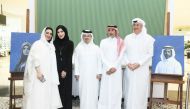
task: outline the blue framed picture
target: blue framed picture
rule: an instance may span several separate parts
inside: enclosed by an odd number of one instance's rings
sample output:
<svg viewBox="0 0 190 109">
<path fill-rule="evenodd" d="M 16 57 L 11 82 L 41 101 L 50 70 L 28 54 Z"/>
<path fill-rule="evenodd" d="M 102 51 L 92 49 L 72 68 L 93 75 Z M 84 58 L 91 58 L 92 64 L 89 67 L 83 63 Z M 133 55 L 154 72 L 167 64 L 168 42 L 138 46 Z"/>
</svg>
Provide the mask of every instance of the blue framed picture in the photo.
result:
<svg viewBox="0 0 190 109">
<path fill-rule="evenodd" d="M 154 50 L 154 54 L 152 62 L 152 73 L 163 74 L 180 75 L 184 75 L 184 37 L 182 36 L 155 36 Z"/>
<path fill-rule="evenodd" d="M 11 35 L 11 43 L 10 60 L 10 72 L 13 73 L 20 72 L 24 72 L 26 61 L 31 47 L 34 41 L 38 40 L 40 38 L 40 34 L 38 33 L 20 33 L 12 32 Z"/>
</svg>

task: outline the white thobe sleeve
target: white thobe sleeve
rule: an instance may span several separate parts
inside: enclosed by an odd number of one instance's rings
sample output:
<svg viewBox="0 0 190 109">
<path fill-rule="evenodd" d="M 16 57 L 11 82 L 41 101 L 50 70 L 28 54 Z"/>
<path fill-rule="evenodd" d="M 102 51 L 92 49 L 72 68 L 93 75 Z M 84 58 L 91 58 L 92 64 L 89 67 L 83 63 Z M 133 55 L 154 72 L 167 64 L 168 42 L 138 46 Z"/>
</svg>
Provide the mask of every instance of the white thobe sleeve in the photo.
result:
<svg viewBox="0 0 190 109">
<path fill-rule="evenodd" d="M 128 61 L 127 55 L 128 54 L 124 53 L 122 63 L 122 65 L 126 65 L 129 64 L 129 59 Z"/>
<path fill-rule="evenodd" d="M 139 64 L 142 66 L 151 60 L 151 59 L 153 55 L 153 50 L 154 46 L 153 48 L 154 44 L 154 41 L 149 41 L 146 51 L 146 55 L 139 61 Z"/>
<path fill-rule="evenodd" d="M 107 72 L 112 66 L 113 65 L 109 65 L 111 64 L 106 60 L 104 53 L 104 51 L 105 51 L 103 46 L 103 42 L 101 40 L 100 45 L 101 57 L 103 65 L 105 68 Z"/>
<path fill-rule="evenodd" d="M 101 51 L 102 50 L 98 49 L 97 54 L 97 64 L 98 70 L 97 74 L 102 74 L 102 64 Z"/>
<path fill-rule="evenodd" d="M 73 75 L 80 75 L 79 71 L 80 73 L 79 68 L 79 58 L 77 50 L 75 50 L 73 56 L 74 54 L 74 62 L 75 74 Z"/>
<path fill-rule="evenodd" d="M 127 36 L 124 40 L 125 48 L 123 53 L 122 64 L 122 65 L 126 65 L 130 63 L 128 59 L 127 52 L 127 48 L 126 50 L 127 44 L 126 46 L 127 42 L 126 40 Z"/>
</svg>

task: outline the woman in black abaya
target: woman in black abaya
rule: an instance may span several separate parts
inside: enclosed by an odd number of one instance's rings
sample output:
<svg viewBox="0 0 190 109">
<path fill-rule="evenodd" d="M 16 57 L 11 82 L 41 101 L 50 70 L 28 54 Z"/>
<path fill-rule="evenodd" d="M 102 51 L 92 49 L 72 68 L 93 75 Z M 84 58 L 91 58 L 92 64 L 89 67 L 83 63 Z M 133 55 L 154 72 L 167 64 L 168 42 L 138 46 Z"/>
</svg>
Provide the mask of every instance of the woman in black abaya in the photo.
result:
<svg viewBox="0 0 190 109">
<path fill-rule="evenodd" d="M 55 38 L 54 43 L 56 49 L 57 67 L 59 75 L 59 79 L 60 83 L 59 88 L 60 95 L 63 107 L 63 108 L 60 109 L 72 109 L 72 58 L 74 46 L 73 42 L 70 40 L 69 39 L 68 32 L 66 27 L 62 25 L 58 25 L 56 29 L 56 34 Z"/>
</svg>

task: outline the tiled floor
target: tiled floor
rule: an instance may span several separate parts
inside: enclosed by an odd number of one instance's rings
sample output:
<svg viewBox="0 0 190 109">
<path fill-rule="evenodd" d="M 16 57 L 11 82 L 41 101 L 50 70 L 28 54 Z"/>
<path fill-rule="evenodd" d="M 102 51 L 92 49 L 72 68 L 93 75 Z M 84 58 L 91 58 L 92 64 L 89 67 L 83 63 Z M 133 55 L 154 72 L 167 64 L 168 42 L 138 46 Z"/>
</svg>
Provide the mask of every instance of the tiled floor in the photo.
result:
<svg viewBox="0 0 190 109">
<path fill-rule="evenodd" d="M 9 109 L 9 104 L 8 106 L 9 102 L 9 98 L 7 97 L 0 97 L 0 109 Z M 22 105 L 22 101 L 23 100 L 19 99 L 17 100 L 16 101 L 16 107 L 21 107 Z M 79 109 L 79 108 L 78 104 L 76 107 L 76 104 L 72 103 L 74 104 L 72 109 Z"/>
<path fill-rule="evenodd" d="M 153 104 L 153 108 L 151 109 L 176 109 L 176 105 L 169 105 L 158 103 L 157 104 Z M 8 97 L 0 97 L 0 109 L 8 109 L 9 108 L 9 104 L 8 106 L 9 103 L 9 101 Z M 16 107 L 21 107 L 22 105 L 22 101 L 23 100 L 19 99 L 17 100 L 16 101 L 16 105 L 17 103 Z M 73 101 L 73 107 L 72 109 L 80 109 L 78 105 L 79 101 L 77 104 L 74 104 L 74 102 L 75 102 L 77 101 Z"/>
</svg>

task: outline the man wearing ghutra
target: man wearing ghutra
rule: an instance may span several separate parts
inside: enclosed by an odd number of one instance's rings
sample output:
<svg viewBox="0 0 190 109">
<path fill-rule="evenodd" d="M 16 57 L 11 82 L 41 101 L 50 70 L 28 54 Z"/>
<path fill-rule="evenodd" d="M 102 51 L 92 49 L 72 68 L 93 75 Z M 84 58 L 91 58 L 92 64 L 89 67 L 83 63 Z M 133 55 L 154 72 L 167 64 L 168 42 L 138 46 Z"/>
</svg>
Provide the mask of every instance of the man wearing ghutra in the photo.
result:
<svg viewBox="0 0 190 109">
<path fill-rule="evenodd" d="M 83 30 L 81 36 L 81 41 L 77 46 L 74 53 L 74 58 L 75 72 L 75 76 L 76 78 L 79 82 L 79 89 L 80 105 L 80 109 L 97 109 L 98 103 L 99 82 L 99 81 L 101 78 L 101 72 L 102 68 L 101 57 L 100 48 L 96 45 L 95 45 L 93 41 L 94 37 L 93 36 L 92 31 L 88 30 Z"/>
<path fill-rule="evenodd" d="M 150 64 L 153 54 L 153 47 L 154 39 L 148 34 L 145 26 L 145 22 L 141 19 L 140 18 L 136 18 L 132 20 L 133 32 L 125 37 L 125 43 L 126 47 L 125 56 L 124 56 L 126 68 L 124 76 L 125 80 L 126 87 L 125 92 L 125 104 L 124 102 L 125 109 L 147 109 L 148 97 L 148 92 L 150 81 L 150 75 L 149 68 Z"/>
<path fill-rule="evenodd" d="M 98 109 L 121 109 L 122 90 L 122 74 L 121 63 L 123 55 L 124 50 L 125 48 L 124 43 L 120 36 L 119 37 L 119 32 L 117 26 L 115 25 L 111 25 L 107 26 L 107 37 L 100 42 L 100 48 L 102 52 L 102 58 L 103 66 L 101 84 L 100 92 L 100 96 L 98 104 Z"/>
</svg>

